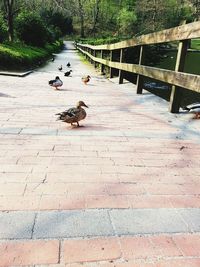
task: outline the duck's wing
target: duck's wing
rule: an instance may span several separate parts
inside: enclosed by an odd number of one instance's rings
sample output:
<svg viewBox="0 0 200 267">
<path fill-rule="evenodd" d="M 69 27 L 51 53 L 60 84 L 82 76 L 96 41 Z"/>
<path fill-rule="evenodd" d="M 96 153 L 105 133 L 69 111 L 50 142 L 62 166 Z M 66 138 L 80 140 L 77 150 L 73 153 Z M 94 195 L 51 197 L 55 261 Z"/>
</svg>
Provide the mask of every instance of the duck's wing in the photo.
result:
<svg viewBox="0 0 200 267">
<path fill-rule="evenodd" d="M 74 107 L 75 108 L 71 108 L 66 111 L 67 115 L 71 117 L 75 116 L 81 111 L 79 109 Z"/>
<path fill-rule="evenodd" d="M 79 114 L 79 109 L 75 108 L 71 108 L 67 110 L 60 113 L 55 114 L 60 116 L 59 117 L 58 119 L 62 120 L 66 120 L 65 119 L 70 117 L 71 118 L 77 116 L 78 112 Z"/>
<path fill-rule="evenodd" d="M 49 85 L 53 85 L 54 82 L 56 82 L 56 80 L 50 80 L 49 83 Z"/>
</svg>

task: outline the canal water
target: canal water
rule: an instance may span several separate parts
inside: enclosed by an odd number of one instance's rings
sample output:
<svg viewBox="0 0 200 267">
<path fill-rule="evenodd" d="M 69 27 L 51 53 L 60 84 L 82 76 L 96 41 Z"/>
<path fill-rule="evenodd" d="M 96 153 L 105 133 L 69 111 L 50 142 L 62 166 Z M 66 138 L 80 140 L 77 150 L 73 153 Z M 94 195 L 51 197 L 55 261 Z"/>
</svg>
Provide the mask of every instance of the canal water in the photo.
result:
<svg viewBox="0 0 200 267">
<path fill-rule="evenodd" d="M 194 74 L 200 75 L 200 51 L 190 51 L 190 50 L 187 52 L 185 66 L 184 72 Z M 175 65 L 176 59 L 177 51 L 171 51 L 167 52 L 166 50 L 166 52 L 163 56 L 160 63 L 154 67 L 157 67 L 165 69 L 173 70 L 175 69 Z"/>
<path fill-rule="evenodd" d="M 144 84 L 144 88 L 151 92 L 169 101 L 171 92 L 171 86 L 167 84 L 157 81 L 146 78 Z M 185 65 L 184 72 L 193 74 L 200 75 L 200 51 L 190 51 L 190 49 L 187 53 Z M 166 51 L 163 55 L 159 63 L 154 66 L 160 68 L 164 69 L 173 70 L 175 69 L 177 51 Z M 193 92 L 189 90 L 183 89 L 182 102 L 182 106 L 188 105 L 188 104 L 196 102 L 200 102 L 200 94 L 198 93 Z"/>
</svg>

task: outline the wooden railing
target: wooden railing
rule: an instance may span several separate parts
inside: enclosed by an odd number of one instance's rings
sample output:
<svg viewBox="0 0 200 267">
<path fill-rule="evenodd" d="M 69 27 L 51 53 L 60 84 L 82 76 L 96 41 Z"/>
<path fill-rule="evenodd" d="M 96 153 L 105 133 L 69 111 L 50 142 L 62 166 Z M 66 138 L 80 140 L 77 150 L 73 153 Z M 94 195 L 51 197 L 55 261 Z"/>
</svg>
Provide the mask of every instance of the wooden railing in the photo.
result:
<svg viewBox="0 0 200 267">
<path fill-rule="evenodd" d="M 196 75 L 183 72 L 184 70 L 186 56 L 189 42 L 191 39 L 200 38 L 200 21 L 186 24 L 173 28 L 145 35 L 132 39 L 113 44 L 99 45 L 95 46 L 86 44 L 77 43 L 76 46 L 79 51 L 84 54 L 96 65 L 99 63 L 101 67 L 101 72 L 103 72 L 105 66 L 110 67 L 110 78 L 113 78 L 113 69 L 119 69 L 119 83 L 123 83 L 124 72 L 128 72 L 137 74 L 136 90 L 138 94 L 142 93 L 144 82 L 144 77 L 152 78 L 172 85 L 169 110 L 173 113 L 179 113 L 182 90 L 180 89 L 185 88 L 200 93 L 200 75 Z M 143 65 L 145 52 L 144 51 L 146 46 L 148 45 L 172 42 L 179 41 L 179 43 L 175 69 L 174 71 L 147 66 Z M 132 64 L 124 62 L 124 49 L 132 47 L 140 47 L 139 64 Z M 120 50 L 120 62 L 113 61 L 113 51 Z M 105 51 L 110 52 L 110 60 L 104 58 Z M 100 50 L 101 57 L 97 57 L 97 54 Z"/>
</svg>

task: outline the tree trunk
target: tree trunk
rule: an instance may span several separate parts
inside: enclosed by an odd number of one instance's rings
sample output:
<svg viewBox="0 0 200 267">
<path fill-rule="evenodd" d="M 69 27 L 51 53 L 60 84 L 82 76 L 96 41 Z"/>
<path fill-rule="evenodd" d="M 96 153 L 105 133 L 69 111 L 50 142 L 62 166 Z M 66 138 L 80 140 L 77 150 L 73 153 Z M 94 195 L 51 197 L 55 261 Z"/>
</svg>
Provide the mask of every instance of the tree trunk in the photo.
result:
<svg viewBox="0 0 200 267">
<path fill-rule="evenodd" d="M 81 0 L 78 0 L 79 10 L 80 17 L 80 21 L 81 25 L 80 24 L 81 28 L 81 37 L 84 38 L 85 36 L 84 21 L 84 15 L 83 6 Z"/>
<path fill-rule="evenodd" d="M 8 30 L 9 41 L 11 41 L 12 43 L 13 39 L 13 15 L 14 17 L 13 8 L 14 0 L 4 0 L 4 5 L 6 13 L 7 20 Z"/>
<path fill-rule="evenodd" d="M 97 20 L 98 22 L 99 13 L 99 9 L 100 9 L 99 5 L 101 1 L 102 0 L 96 0 L 96 2 L 94 14 L 93 26 L 91 30 L 91 33 L 94 33 L 96 28 Z"/>
</svg>

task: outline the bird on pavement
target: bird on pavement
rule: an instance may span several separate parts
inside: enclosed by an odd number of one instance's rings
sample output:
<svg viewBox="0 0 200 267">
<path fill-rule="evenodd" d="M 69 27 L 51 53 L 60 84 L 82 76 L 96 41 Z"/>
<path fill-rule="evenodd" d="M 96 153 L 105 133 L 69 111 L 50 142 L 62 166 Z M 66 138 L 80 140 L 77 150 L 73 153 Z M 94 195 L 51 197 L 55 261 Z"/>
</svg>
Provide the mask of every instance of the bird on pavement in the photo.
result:
<svg viewBox="0 0 200 267">
<path fill-rule="evenodd" d="M 85 85 L 90 81 L 91 77 L 88 75 L 83 77 L 82 76 L 82 80 Z"/>
<path fill-rule="evenodd" d="M 70 76 L 70 75 L 72 71 L 72 70 L 66 72 L 65 71 L 64 76 Z"/>
<path fill-rule="evenodd" d="M 56 76 L 54 80 L 50 80 L 49 83 L 50 86 L 55 87 L 56 90 L 60 90 L 57 88 L 60 87 L 64 84 L 63 83 L 60 79 L 59 76 Z"/>
<path fill-rule="evenodd" d="M 59 68 L 58 66 L 58 70 L 61 71 L 62 71 L 62 64 Z"/>
<path fill-rule="evenodd" d="M 66 66 L 69 67 L 71 66 L 70 62 L 68 62 Z"/>
<path fill-rule="evenodd" d="M 78 122 L 84 119 L 85 119 L 86 115 L 87 115 L 85 110 L 81 107 L 85 107 L 88 108 L 88 107 L 83 101 L 79 101 L 76 106 L 77 107 L 73 107 L 63 112 L 57 114 L 55 115 L 59 115 L 58 119 L 56 120 L 60 120 L 64 122 L 69 123 L 73 126 L 74 124 L 72 123 L 76 123 L 78 128 L 80 126 Z"/>
<path fill-rule="evenodd" d="M 195 103 L 188 105 L 184 107 L 183 106 L 183 110 L 185 110 L 189 112 L 191 112 L 195 114 L 194 119 L 200 119 L 200 103 Z"/>
</svg>

